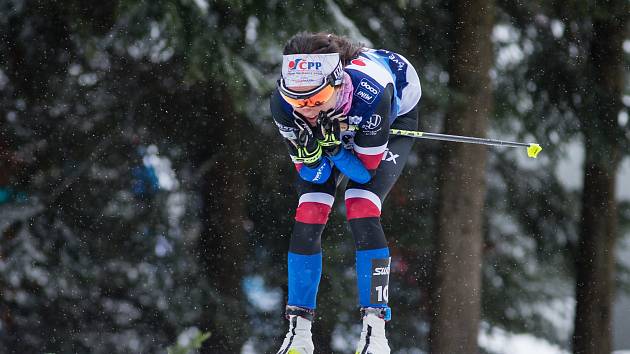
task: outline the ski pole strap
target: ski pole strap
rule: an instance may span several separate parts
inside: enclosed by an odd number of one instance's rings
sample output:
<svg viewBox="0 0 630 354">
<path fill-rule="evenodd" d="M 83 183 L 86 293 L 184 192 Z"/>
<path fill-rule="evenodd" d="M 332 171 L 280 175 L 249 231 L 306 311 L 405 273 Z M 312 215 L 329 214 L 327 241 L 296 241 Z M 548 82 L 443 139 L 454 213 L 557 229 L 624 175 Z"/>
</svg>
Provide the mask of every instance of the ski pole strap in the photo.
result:
<svg viewBox="0 0 630 354">
<path fill-rule="evenodd" d="M 304 318 L 312 322 L 314 319 L 315 312 L 314 309 L 311 309 L 294 306 L 291 306 L 287 305 L 285 311 L 285 316 L 288 320 L 290 315 L 291 316 L 299 316 Z"/>
</svg>

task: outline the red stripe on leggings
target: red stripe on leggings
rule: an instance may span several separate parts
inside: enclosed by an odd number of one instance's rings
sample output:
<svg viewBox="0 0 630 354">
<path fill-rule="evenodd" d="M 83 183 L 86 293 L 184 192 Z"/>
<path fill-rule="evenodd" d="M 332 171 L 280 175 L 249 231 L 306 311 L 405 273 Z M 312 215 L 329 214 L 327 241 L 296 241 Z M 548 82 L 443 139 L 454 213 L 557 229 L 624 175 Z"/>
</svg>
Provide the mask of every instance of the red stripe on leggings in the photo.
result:
<svg viewBox="0 0 630 354">
<path fill-rule="evenodd" d="M 326 224 L 331 208 L 331 207 L 325 204 L 314 202 L 303 202 L 297 207 L 296 213 L 295 220 L 307 224 Z"/>
<path fill-rule="evenodd" d="M 359 218 L 380 217 L 381 213 L 377 206 L 369 200 L 364 198 L 350 198 L 345 200 L 347 216 L 348 220 Z"/>
<path fill-rule="evenodd" d="M 384 153 L 385 152 L 374 155 L 360 154 L 362 153 L 355 152 L 357 157 L 358 157 L 363 164 L 368 170 L 372 170 L 376 169 L 379 165 L 382 159 Z"/>
</svg>

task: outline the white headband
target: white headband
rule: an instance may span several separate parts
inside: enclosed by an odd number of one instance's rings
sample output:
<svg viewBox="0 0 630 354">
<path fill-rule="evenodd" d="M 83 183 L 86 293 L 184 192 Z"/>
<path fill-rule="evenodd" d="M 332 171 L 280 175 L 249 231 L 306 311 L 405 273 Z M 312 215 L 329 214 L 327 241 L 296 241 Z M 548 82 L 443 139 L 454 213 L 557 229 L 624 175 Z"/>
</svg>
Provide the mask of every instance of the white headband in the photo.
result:
<svg viewBox="0 0 630 354">
<path fill-rule="evenodd" d="M 338 85 L 337 80 L 342 77 L 341 74 L 342 69 L 339 54 L 337 53 L 330 53 L 328 54 L 295 54 L 283 56 L 282 71 L 282 78 L 286 87 L 309 86 L 317 86 L 322 85 L 331 74 L 333 73 L 334 85 Z"/>
</svg>

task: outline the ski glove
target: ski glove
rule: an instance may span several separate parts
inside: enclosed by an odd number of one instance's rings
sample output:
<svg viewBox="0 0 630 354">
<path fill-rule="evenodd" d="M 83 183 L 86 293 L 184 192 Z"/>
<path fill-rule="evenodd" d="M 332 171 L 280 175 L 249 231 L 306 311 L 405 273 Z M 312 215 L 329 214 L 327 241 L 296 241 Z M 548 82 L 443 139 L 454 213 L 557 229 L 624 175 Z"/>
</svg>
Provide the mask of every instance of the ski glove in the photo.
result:
<svg viewBox="0 0 630 354">
<path fill-rule="evenodd" d="M 304 125 L 298 135 L 297 144 L 297 156 L 296 161 L 304 163 L 303 165 L 299 170 L 300 177 L 305 181 L 317 184 L 322 184 L 326 182 L 330 176 L 332 171 L 332 167 L 330 162 L 327 157 L 322 156 L 322 148 L 315 137 L 312 130 L 308 126 Z"/>
<path fill-rule="evenodd" d="M 341 132 L 340 125 L 340 119 L 343 118 L 339 115 L 332 115 L 332 110 L 325 112 L 320 112 L 318 116 L 316 129 L 318 142 L 323 147 L 326 152 L 331 152 L 334 154 L 341 144 L 340 137 Z"/>
<path fill-rule="evenodd" d="M 322 155 L 322 148 L 319 144 L 317 140 L 314 136 L 312 131 L 308 127 L 305 129 L 303 129 L 299 132 L 297 142 L 297 156 L 296 161 L 301 162 L 305 165 L 310 167 L 319 166 L 319 161 Z"/>
</svg>

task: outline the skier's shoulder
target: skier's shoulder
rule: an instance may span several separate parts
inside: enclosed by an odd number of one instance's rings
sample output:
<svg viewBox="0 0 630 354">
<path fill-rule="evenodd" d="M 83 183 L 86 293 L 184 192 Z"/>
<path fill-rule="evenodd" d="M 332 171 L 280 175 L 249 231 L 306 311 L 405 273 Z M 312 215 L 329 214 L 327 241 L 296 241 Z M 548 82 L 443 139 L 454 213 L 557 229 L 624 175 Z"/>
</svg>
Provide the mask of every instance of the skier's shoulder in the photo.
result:
<svg viewBox="0 0 630 354">
<path fill-rule="evenodd" d="M 361 53 L 357 59 L 361 61 L 368 70 L 362 70 L 362 74 L 367 74 L 377 82 L 389 84 L 393 84 L 392 105 L 392 114 L 389 122 L 393 121 L 400 112 L 406 112 L 413 108 L 418 102 L 422 92 L 418 75 L 415 69 L 412 65 L 406 58 L 399 54 L 385 49 L 366 49 Z M 369 89 L 375 86 L 370 85 L 370 81 L 362 82 L 363 78 L 352 81 L 358 83 L 358 88 L 355 88 L 355 98 L 366 98 L 370 96 L 366 91 L 378 91 Z M 354 75 L 358 78 L 361 76 L 356 69 Z M 380 100 L 377 94 L 375 101 Z M 384 94 L 379 91 L 379 95 Z"/>
<path fill-rule="evenodd" d="M 383 66 L 364 56 L 360 56 L 352 60 L 344 69 L 351 78 L 353 86 L 351 115 L 358 116 L 370 116 L 377 106 L 386 92 L 386 87 L 393 83 L 392 77 L 389 73 Z"/>
<path fill-rule="evenodd" d="M 386 65 L 389 70 L 394 73 L 402 71 L 406 71 L 409 67 L 413 67 L 409 60 L 399 53 L 384 49 L 369 49 L 362 53 L 364 56 L 369 57 Z"/>
<path fill-rule="evenodd" d="M 375 57 L 369 55 L 369 50 L 361 53 L 357 58 L 351 60 L 349 64 L 344 69 L 349 75 L 352 80 L 355 90 L 355 94 L 359 91 L 367 91 L 377 95 L 376 90 L 381 91 L 389 83 L 393 83 L 393 77 L 387 68 Z"/>
<path fill-rule="evenodd" d="M 299 130 L 299 128 L 296 124 L 292 108 L 280 95 L 277 89 L 271 94 L 270 103 L 271 112 L 274 123 L 278 128 L 281 135 L 288 139 L 296 139 L 296 134 Z"/>
</svg>

